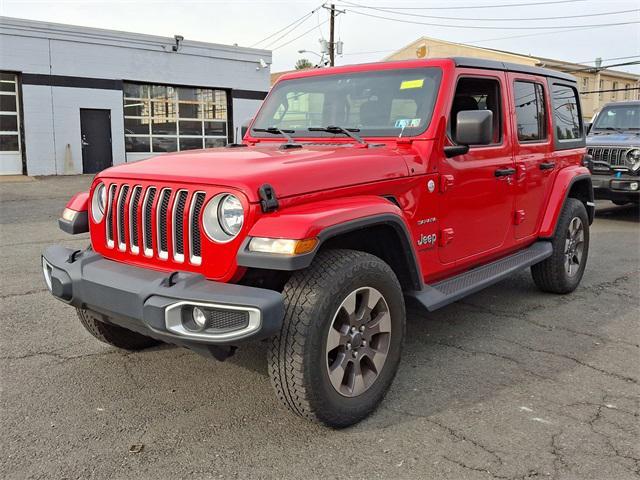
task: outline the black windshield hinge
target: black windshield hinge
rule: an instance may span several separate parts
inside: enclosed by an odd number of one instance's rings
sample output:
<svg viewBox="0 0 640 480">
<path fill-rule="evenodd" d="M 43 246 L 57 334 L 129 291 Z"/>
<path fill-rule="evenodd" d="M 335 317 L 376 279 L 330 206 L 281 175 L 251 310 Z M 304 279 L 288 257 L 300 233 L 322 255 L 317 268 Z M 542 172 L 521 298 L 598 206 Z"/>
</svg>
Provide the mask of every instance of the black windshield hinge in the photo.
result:
<svg viewBox="0 0 640 480">
<path fill-rule="evenodd" d="M 277 210 L 279 206 L 275 191 L 271 185 L 267 184 L 263 184 L 258 191 L 260 199 L 260 203 L 263 211 L 265 213 L 271 212 Z"/>
</svg>

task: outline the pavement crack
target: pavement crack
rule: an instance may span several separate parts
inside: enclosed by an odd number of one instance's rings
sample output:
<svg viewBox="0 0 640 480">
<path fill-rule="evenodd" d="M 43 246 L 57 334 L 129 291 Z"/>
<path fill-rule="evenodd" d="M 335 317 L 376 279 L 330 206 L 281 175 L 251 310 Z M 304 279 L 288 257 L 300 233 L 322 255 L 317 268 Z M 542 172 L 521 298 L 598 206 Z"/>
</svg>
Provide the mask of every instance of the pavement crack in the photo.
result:
<svg viewBox="0 0 640 480">
<path fill-rule="evenodd" d="M 506 355 L 488 351 L 473 349 L 469 349 L 459 345 L 439 341 L 434 343 L 442 346 L 456 349 L 472 355 L 486 355 L 501 359 L 507 361 L 516 365 L 521 369 L 527 373 L 531 375 L 541 379 L 554 381 L 554 379 L 550 377 L 543 375 L 537 373 L 525 367 L 522 362 L 512 357 Z"/>
<path fill-rule="evenodd" d="M 593 365 L 569 355 L 556 352 L 550 350 L 538 349 L 516 341 L 502 337 L 493 336 L 493 338 L 516 345 L 529 351 L 546 354 L 571 361 L 577 364 L 601 373 L 608 376 L 627 382 L 632 383 L 637 385 L 639 383 L 638 379 L 632 377 L 609 371 Z"/>
<path fill-rule="evenodd" d="M 46 292 L 48 292 L 49 291 L 45 288 L 40 288 L 42 289 L 35 289 L 23 292 L 17 293 L 8 294 L 0 295 L 0 299 L 2 300 L 7 299 L 20 297 L 30 295 Z"/>
</svg>

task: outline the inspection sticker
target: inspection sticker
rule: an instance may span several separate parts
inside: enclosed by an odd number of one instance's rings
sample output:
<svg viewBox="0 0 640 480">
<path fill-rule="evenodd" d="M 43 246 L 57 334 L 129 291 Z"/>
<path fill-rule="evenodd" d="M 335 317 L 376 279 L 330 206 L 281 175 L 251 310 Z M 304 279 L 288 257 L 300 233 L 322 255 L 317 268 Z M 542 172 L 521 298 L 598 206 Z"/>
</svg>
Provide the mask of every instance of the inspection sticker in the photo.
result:
<svg viewBox="0 0 640 480">
<path fill-rule="evenodd" d="M 419 118 L 415 118 L 411 119 L 400 119 L 396 120 L 395 124 L 395 128 L 408 128 L 417 127 L 420 125 L 421 119 Z"/>
<path fill-rule="evenodd" d="M 419 88 L 422 88 L 424 83 L 424 79 L 417 79 L 415 80 L 407 80 L 402 82 L 400 86 L 400 90 Z"/>
</svg>

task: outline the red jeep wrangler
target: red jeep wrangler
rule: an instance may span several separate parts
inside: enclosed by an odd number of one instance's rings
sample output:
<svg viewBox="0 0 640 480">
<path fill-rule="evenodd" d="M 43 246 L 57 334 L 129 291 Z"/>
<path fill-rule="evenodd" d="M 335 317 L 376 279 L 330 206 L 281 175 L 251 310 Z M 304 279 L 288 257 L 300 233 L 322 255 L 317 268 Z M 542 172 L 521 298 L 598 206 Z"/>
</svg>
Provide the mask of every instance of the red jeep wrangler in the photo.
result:
<svg viewBox="0 0 640 480">
<path fill-rule="evenodd" d="M 223 360 L 244 342 L 267 339 L 269 372 L 278 397 L 294 413 L 336 428 L 356 423 L 374 410 L 388 389 L 398 368 L 405 329 L 405 297 L 414 299 L 431 312 L 530 266 L 535 284 L 546 292 L 569 293 L 577 287 L 585 270 L 594 205 L 590 174 L 585 165 L 585 139 L 575 78 L 555 71 L 477 59 L 449 58 L 363 65 L 303 71 L 283 76 L 272 89 L 240 145 L 160 156 L 146 161 L 113 167 L 96 176 L 89 192 L 79 193 L 69 202 L 59 223 L 67 233 L 91 232 L 91 247 L 81 252 L 58 246 L 48 247 L 41 260 L 46 282 L 54 296 L 76 307 L 81 323 L 95 337 L 117 347 L 135 351 L 165 341 Z"/>
</svg>

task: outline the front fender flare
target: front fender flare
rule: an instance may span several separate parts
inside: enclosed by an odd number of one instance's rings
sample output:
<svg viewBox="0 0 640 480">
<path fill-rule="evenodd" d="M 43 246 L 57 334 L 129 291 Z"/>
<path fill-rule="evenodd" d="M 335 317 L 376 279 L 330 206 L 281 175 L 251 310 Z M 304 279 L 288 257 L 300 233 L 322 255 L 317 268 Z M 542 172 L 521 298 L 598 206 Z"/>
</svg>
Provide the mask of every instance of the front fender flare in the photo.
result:
<svg viewBox="0 0 640 480">
<path fill-rule="evenodd" d="M 419 265 L 412 241 L 410 232 L 401 210 L 396 204 L 386 198 L 374 196 L 362 196 L 343 199 L 338 199 L 315 202 L 290 208 L 272 215 L 264 216 L 256 222 L 238 251 L 237 258 L 238 265 L 243 267 L 290 271 L 303 269 L 309 266 L 323 243 L 332 238 L 342 234 L 376 225 L 388 225 L 394 229 L 403 243 L 400 247 L 406 257 L 406 262 L 410 269 L 410 277 L 415 285 L 421 285 Z M 318 244 L 314 250 L 305 254 L 293 256 L 250 252 L 247 248 L 252 237 L 304 239 L 314 237 L 318 239 Z"/>
</svg>

